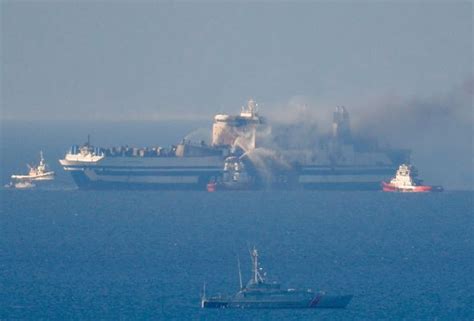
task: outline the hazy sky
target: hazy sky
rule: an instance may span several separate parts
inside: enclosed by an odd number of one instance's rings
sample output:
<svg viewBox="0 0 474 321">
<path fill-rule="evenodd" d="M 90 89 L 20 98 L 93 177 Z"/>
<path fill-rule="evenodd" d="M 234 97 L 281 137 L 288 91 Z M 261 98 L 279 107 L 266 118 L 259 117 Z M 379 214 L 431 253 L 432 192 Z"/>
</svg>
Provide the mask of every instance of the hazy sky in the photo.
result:
<svg viewBox="0 0 474 321">
<path fill-rule="evenodd" d="M 1 118 L 6 119 L 132 119 L 207 118 L 220 111 L 236 111 L 250 97 L 255 97 L 267 109 L 290 102 L 296 97 L 306 97 L 323 102 L 331 109 L 336 105 L 350 106 L 352 101 L 360 102 L 388 94 L 400 97 L 428 97 L 449 91 L 472 76 L 472 3 L 451 1 L 433 3 L 425 1 L 373 2 L 236 3 L 207 3 L 79 1 L 72 3 L 53 1 L 23 2 L 1 1 L 2 67 Z"/>
</svg>

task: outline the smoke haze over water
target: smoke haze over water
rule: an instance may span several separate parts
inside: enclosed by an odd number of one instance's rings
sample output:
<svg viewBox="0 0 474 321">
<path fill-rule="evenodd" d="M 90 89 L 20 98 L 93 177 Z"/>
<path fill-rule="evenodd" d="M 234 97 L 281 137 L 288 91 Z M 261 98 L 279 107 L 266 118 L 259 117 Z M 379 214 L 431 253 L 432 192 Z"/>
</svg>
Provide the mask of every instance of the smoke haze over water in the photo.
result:
<svg viewBox="0 0 474 321">
<path fill-rule="evenodd" d="M 212 117 L 218 113 L 235 114 L 251 95 L 261 104 L 261 113 L 273 124 L 280 122 L 292 128 L 293 134 L 286 144 L 299 147 L 314 144 L 313 137 L 328 134 L 335 106 L 345 106 L 350 114 L 354 135 L 376 138 L 380 143 L 413 149 L 413 161 L 427 182 L 444 184 L 449 188 L 473 188 L 472 169 L 472 80 L 465 86 L 446 90 L 472 71 L 472 2 L 424 1 L 384 2 L 364 1 L 254 2 L 240 1 L 220 3 L 158 1 L 120 2 L 7 1 L 1 3 L 1 37 L 2 41 L 0 118 L 3 129 L 0 147 L 7 151 L 7 146 L 23 147 L 25 155 L 33 155 L 48 142 L 45 131 L 56 133 L 49 138 L 64 140 L 57 148 L 61 154 L 72 143 L 80 143 L 89 132 L 98 140 L 108 137 L 104 143 L 130 144 L 129 140 L 142 145 L 169 143 L 168 135 L 182 139 L 188 133 L 191 140 L 209 137 L 203 132 L 189 132 L 205 123 L 210 132 Z M 187 130 L 173 126 L 161 131 L 158 127 L 171 122 L 186 122 Z M 16 164 L 26 160 L 7 152 L 3 159 L 10 159 Z M 34 138 L 39 141 L 30 151 L 23 143 Z M 99 128 L 103 135 L 97 135 L 87 127 Z M 19 127 L 13 128 L 5 123 L 14 120 Z M 40 127 L 40 121 L 58 123 Z M 58 130 L 66 122 L 73 125 Z M 271 134 L 278 134 L 275 124 Z"/>
<path fill-rule="evenodd" d="M 420 177 L 430 184 L 442 184 L 451 189 L 474 189 L 473 166 L 473 77 L 467 79 L 461 84 L 446 91 L 430 97 L 401 97 L 393 94 L 381 95 L 362 101 L 362 99 L 343 99 L 353 103 L 345 106 L 349 112 L 353 137 L 365 143 L 394 148 L 404 148 L 412 150 L 412 163 L 419 168 Z M 268 108 L 270 121 L 279 124 L 287 130 L 283 132 L 288 144 L 297 147 L 306 147 L 305 142 L 313 144 L 316 140 L 315 136 L 327 135 L 331 131 L 332 114 L 338 102 L 318 102 L 310 97 L 298 96 L 292 98 L 286 103 L 277 103 Z M 273 136 L 277 126 L 273 125 Z M 267 108 L 262 113 L 267 113 Z"/>
<path fill-rule="evenodd" d="M 412 149 L 412 162 L 419 167 L 421 178 L 425 177 L 428 182 L 443 184 L 452 188 L 472 189 L 474 185 L 473 172 L 473 79 L 469 78 L 461 85 L 453 88 L 444 93 L 427 97 L 400 98 L 389 96 L 377 99 L 364 108 L 354 110 L 355 114 L 354 130 L 369 136 L 383 139 L 393 146 Z"/>
</svg>

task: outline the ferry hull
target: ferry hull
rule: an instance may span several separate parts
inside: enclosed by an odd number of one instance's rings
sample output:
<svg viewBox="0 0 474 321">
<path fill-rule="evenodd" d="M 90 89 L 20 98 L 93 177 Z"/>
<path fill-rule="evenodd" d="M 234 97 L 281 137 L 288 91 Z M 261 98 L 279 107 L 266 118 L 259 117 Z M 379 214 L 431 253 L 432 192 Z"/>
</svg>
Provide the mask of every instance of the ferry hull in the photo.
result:
<svg viewBox="0 0 474 321">
<path fill-rule="evenodd" d="M 189 182 L 171 181 L 174 177 L 164 176 L 162 182 L 138 181 L 132 182 L 125 179 L 121 181 L 92 180 L 82 171 L 71 172 L 73 180 L 79 189 L 88 189 L 90 190 L 99 189 L 142 190 L 200 190 L 212 192 L 218 191 L 268 189 L 283 190 L 306 190 L 361 191 L 375 191 L 380 189 L 379 181 L 367 182 L 350 182 L 352 181 L 343 182 L 305 183 L 307 184 L 296 183 L 260 184 L 257 186 L 250 186 L 246 188 L 234 189 L 223 188 L 218 185 L 208 184 L 209 180 L 218 175 L 218 171 L 212 175 L 206 174 L 197 175 L 189 177 Z M 154 179 L 160 179 L 160 175 Z"/>
<path fill-rule="evenodd" d="M 103 159 L 98 162 L 90 163 L 64 160 L 60 160 L 61 164 L 66 171 L 70 172 L 75 183 L 81 189 L 114 189 L 147 190 L 163 189 L 168 190 L 183 190 L 198 189 L 205 190 L 206 185 L 212 177 L 216 177 L 222 173 L 222 162 L 220 157 L 158 157 L 154 158 L 122 157 L 112 157 Z"/>
<path fill-rule="evenodd" d="M 63 165 L 65 169 L 71 173 L 72 177 L 78 188 L 91 190 L 95 189 L 144 190 L 196 190 L 209 191 L 271 189 L 280 190 L 331 190 L 364 191 L 379 190 L 381 180 L 387 177 L 393 168 L 378 170 L 376 174 L 369 172 L 365 169 L 351 169 L 349 174 L 347 169 L 329 169 L 315 173 L 310 173 L 306 171 L 296 171 L 289 174 L 283 179 L 271 182 L 261 179 L 252 184 L 243 185 L 238 188 L 228 188 L 220 184 L 208 183 L 222 174 L 222 165 L 215 163 L 211 166 L 205 166 L 198 168 L 192 168 L 184 166 L 175 166 L 171 169 L 157 166 L 153 164 L 146 166 L 136 166 L 122 167 L 114 165 L 110 166 L 106 164 L 92 166 L 87 164 Z"/>
<path fill-rule="evenodd" d="M 173 176 L 156 176 L 150 180 L 145 178 L 140 181 L 131 182 L 126 179 L 122 180 L 113 180 L 115 181 L 96 179 L 98 180 L 93 180 L 83 171 L 74 171 L 76 172 L 71 172 L 72 178 L 79 189 L 88 190 L 205 190 L 206 185 L 211 176 L 205 175 L 181 176 L 173 181 Z M 183 182 L 183 177 L 188 178 Z"/>
</svg>

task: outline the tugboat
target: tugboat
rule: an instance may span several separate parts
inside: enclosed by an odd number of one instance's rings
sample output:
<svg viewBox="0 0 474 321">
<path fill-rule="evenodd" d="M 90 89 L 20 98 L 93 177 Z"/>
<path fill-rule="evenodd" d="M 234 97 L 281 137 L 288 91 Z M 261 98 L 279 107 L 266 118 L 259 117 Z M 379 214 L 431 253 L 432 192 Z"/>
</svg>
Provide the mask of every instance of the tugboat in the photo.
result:
<svg viewBox="0 0 474 321">
<path fill-rule="evenodd" d="M 32 166 L 28 164 L 27 165 L 29 169 L 29 171 L 28 175 L 12 175 L 10 179 L 20 181 L 24 180 L 29 181 L 52 180 L 54 179 L 55 175 L 54 171 L 49 171 L 48 168 L 47 164 L 45 162 L 42 151 L 40 151 L 40 163 L 36 166 Z"/>
<path fill-rule="evenodd" d="M 12 175 L 10 184 L 5 186 L 20 189 L 27 189 L 32 188 L 36 186 L 33 182 L 40 181 L 49 181 L 54 180 L 55 176 L 54 171 L 49 171 L 41 150 L 40 155 L 40 163 L 36 166 L 32 166 L 28 164 L 27 165 L 29 169 L 29 173 L 26 175 Z"/>
<path fill-rule="evenodd" d="M 224 161 L 224 165 L 222 177 L 217 178 L 219 179 L 212 178 L 207 185 L 207 192 L 214 192 L 217 190 L 247 190 L 253 187 L 254 182 L 252 178 L 247 171 L 246 166 L 239 157 L 235 156 L 228 156 Z"/>
<path fill-rule="evenodd" d="M 240 261 L 238 265 L 239 269 L 240 290 L 234 296 L 218 296 L 206 297 L 205 288 L 201 299 L 201 308 L 233 308 L 250 309 L 254 308 L 265 309 L 283 309 L 310 308 L 345 308 L 352 299 L 352 295 L 333 296 L 329 296 L 322 292 L 314 292 L 310 289 L 303 290 L 289 289 L 282 289 L 280 284 L 275 282 L 269 284 L 266 280 L 266 276 L 259 264 L 259 257 L 257 249 L 254 248 L 251 252 L 252 264 L 252 277 L 245 287 L 243 286 L 240 268 Z"/>
<path fill-rule="evenodd" d="M 416 170 L 413 166 L 405 164 L 401 164 L 398 169 L 394 178 L 388 183 L 384 181 L 382 183 L 382 188 L 384 192 L 438 192 L 443 190 L 442 186 L 437 186 L 423 185 L 422 180 L 416 178 L 417 174 Z"/>
</svg>

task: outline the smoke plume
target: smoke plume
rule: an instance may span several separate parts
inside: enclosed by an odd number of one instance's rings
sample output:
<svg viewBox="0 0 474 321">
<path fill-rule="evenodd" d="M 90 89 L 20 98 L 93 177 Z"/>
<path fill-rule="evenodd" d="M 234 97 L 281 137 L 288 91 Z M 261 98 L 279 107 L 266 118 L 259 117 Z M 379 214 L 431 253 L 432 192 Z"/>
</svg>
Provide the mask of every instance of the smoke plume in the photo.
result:
<svg viewBox="0 0 474 321">
<path fill-rule="evenodd" d="M 428 97 L 415 97 L 409 98 L 392 95 L 379 96 L 374 99 L 360 103 L 354 100 L 354 105 L 345 105 L 350 115 L 353 141 L 358 147 L 370 150 L 379 147 L 406 148 L 412 151 L 411 163 L 419 169 L 420 177 L 430 184 L 440 184 L 450 189 L 474 189 L 473 146 L 473 78 L 471 77 L 462 84 L 442 93 Z M 337 104 L 325 105 L 303 97 L 296 97 L 285 105 L 279 105 L 271 109 L 273 113 L 269 117 L 279 124 L 272 124 L 271 137 L 264 140 L 265 146 L 274 147 L 315 148 L 330 133 L 331 116 Z"/>
<path fill-rule="evenodd" d="M 467 80 L 461 85 L 446 92 L 428 98 L 416 97 L 410 99 L 394 97 L 381 97 L 364 107 L 353 109 L 353 130 L 360 135 L 371 138 L 395 147 L 407 148 L 412 150 L 412 163 L 418 167 L 421 178 L 425 178 L 428 183 L 441 184 L 451 189 L 474 189 L 473 167 L 473 78 Z"/>
</svg>

